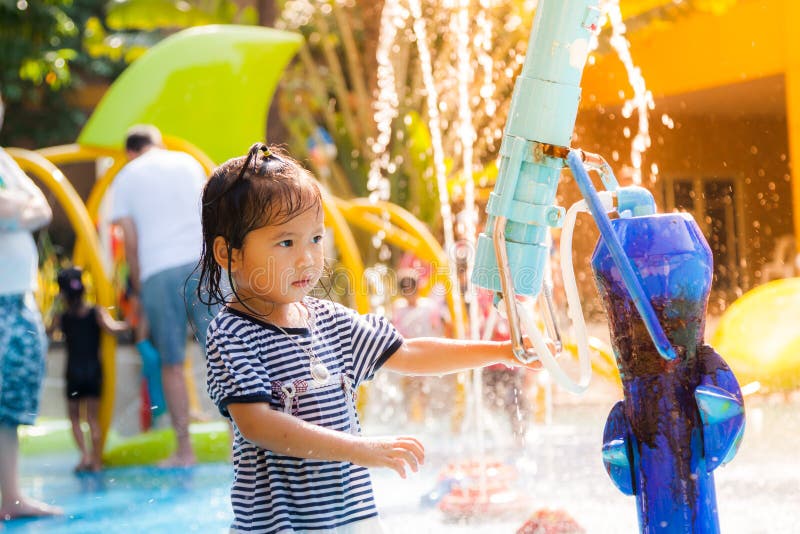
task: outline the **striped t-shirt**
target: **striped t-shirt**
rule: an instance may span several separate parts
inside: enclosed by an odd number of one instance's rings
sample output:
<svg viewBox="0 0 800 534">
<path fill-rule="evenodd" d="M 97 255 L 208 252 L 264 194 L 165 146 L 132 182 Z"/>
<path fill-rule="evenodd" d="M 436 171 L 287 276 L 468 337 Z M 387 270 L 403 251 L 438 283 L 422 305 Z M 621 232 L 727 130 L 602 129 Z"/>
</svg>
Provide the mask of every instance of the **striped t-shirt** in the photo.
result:
<svg viewBox="0 0 800 534">
<path fill-rule="evenodd" d="M 291 339 L 275 326 L 229 308 L 223 308 L 208 328 L 207 389 L 223 416 L 230 417 L 227 408 L 230 403 L 267 402 L 275 409 L 290 413 L 308 422 L 343 432 L 360 433 L 353 392 L 363 381 L 371 379 L 374 373 L 403 343 L 402 337 L 385 318 L 370 314 L 363 315 L 333 302 L 308 297 L 303 300 L 311 316 L 311 328 L 284 328 Z M 350 463 L 302 459 L 281 455 L 259 447 L 244 439 L 234 423 L 233 457 L 235 474 L 231 494 L 234 517 L 233 530 L 270 533 L 331 528 L 377 516 L 368 469 Z M 326 384 L 318 385 L 311 378 L 309 356 L 300 346 L 310 349 L 324 364 L 331 375 Z"/>
</svg>

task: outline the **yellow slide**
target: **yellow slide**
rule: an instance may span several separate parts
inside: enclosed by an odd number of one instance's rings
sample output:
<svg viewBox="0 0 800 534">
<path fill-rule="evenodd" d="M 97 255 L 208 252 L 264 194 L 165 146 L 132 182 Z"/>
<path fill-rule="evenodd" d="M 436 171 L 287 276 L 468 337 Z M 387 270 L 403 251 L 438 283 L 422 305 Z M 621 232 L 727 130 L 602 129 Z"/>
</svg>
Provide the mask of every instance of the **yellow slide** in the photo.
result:
<svg viewBox="0 0 800 534">
<path fill-rule="evenodd" d="M 788 390 L 800 387 L 800 277 L 773 281 L 753 289 L 735 301 L 724 313 L 711 340 L 711 344 L 728 363 L 742 385 L 756 381 L 769 390 Z"/>
</svg>

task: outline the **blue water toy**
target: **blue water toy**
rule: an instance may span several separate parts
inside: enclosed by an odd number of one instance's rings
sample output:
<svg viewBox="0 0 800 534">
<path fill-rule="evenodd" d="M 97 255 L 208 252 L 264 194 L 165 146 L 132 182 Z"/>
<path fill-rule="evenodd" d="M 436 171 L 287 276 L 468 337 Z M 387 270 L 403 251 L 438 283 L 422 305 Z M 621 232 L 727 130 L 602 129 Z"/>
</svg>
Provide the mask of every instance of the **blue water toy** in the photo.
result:
<svg viewBox="0 0 800 534">
<path fill-rule="evenodd" d="M 601 15 L 597 0 L 539 0 L 524 66 L 517 80 L 501 147 L 501 163 L 497 181 L 488 203 L 486 229 L 479 237 L 472 282 L 495 292 L 497 305 L 503 307 L 509 320 L 514 355 L 524 364 L 539 359 L 557 382 L 577 394 L 588 388 L 591 367 L 586 330 L 572 264 L 572 239 L 578 214 L 590 212 L 601 233 L 592 261 L 596 282 L 605 305 L 625 398 L 614 406 L 603 431 L 602 460 L 615 485 L 626 494 L 635 495 L 641 532 L 708 533 L 720 532 L 712 470 L 734 458 L 744 432 L 744 404 L 738 382 L 722 358 L 703 341 L 704 321 L 713 268 L 710 250 L 695 221 L 688 214 L 657 214 L 652 193 L 638 186 L 620 187 L 609 165 L 601 156 L 569 147 L 580 97 L 580 82 L 592 33 L 596 31 Z M 561 268 L 570 316 L 579 356 L 580 378 L 575 382 L 559 367 L 560 336 L 549 311 L 553 303 L 538 306 L 545 332 L 525 296 L 541 298 L 549 254 L 549 231 L 561 226 Z M 567 210 L 554 204 L 559 175 L 568 166 L 584 198 Z M 597 192 L 588 173 L 597 172 L 605 189 Z M 524 338 L 528 336 L 534 348 L 525 347 Z"/>
<path fill-rule="evenodd" d="M 136 343 L 136 348 L 142 360 L 142 376 L 145 381 L 150 404 L 151 415 L 154 419 L 166 412 L 166 402 L 163 391 L 161 376 L 161 371 L 160 356 L 157 350 L 149 340 L 143 340 Z"/>
</svg>

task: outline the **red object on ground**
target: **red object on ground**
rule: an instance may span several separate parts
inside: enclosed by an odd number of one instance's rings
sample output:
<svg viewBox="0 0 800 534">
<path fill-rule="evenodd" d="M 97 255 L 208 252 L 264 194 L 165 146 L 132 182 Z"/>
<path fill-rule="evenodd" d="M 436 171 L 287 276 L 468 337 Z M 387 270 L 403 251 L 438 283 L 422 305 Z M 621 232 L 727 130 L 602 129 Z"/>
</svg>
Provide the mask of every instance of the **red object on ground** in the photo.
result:
<svg viewBox="0 0 800 534">
<path fill-rule="evenodd" d="M 151 403 L 146 380 L 142 380 L 140 388 L 140 406 L 139 410 L 140 428 L 142 432 L 149 430 L 152 426 L 153 420 L 151 407 Z"/>
<path fill-rule="evenodd" d="M 562 510 L 556 510 L 544 508 L 536 511 L 517 531 L 516 534 L 584 534 L 585 530 L 566 512 Z"/>
<path fill-rule="evenodd" d="M 513 467 L 498 461 L 481 461 L 474 460 L 460 463 L 451 463 L 440 473 L 440 479 L 451 479 L 455 481 L 451 491 L 438 502 L 438 509 L 451 519 L 460 519 L 474 517 L 494 517 L 517 514 L 529 506 L 528 498 L 511 486 L 516 478 L 517 474 Z"/>
</svg>

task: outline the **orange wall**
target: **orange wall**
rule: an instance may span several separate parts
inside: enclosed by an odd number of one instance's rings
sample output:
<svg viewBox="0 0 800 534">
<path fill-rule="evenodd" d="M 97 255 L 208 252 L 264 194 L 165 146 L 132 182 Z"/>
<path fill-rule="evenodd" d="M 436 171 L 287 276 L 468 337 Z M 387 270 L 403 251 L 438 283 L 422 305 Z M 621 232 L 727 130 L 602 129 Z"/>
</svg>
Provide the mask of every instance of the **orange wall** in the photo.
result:
<svg viewBox="0 0 800 534">
<path fill-rule="evenodd" d="M 670 23 L 649 27 L 629 36 L 634 63 L 641 68 L 648 87 L 656 96 L 678 94 L 783 73 L 787 67 L 786 33 L 790 30 L 784 22 L 788 9 L 786 3 L 798 0 L 740 0 L 722 16 L 700 13 Z M 584 95 L 593 95 L 592 101 L 607 104 L 621 103 L 618 92 L 622 87 L 626 92 L 626 98 L 631 96 L 623 66 L 613 52 L 598 57 L 596 65 L 586 68 L 583 79 Z"/>
<path fill-rule="evenodd" d="M 703 164 L 723 157 L 730 163 L 739 161 L 733 147 L 748 148 L 740 145 L 748 138 L 755 145 L 781 146 L 780 153 L 790 162 L 800 162 L 800 38 L 796 35 L 800 19 L 800 0 L 740 0 L 722 15 L 700 13 L 660 24 L 653 24 L 629 36 L 633 60 L 641 69 L 648 87 L 657 99 L 662 96 L 675 95 L 778 75 L 784 76 L 786 84 L 786 116 L 774 117 L 768 133 L 759 134 L 748 127 L 748 121 L 732 120 L 726 123 L 710 118 L 694 121 L 707 136 L 730 141 L 724 146 L 720 143 L 702 156 Z M 583 80 L 583 102 L 587 110 L 599 103 L 612 108 L 622 104 L 621 89 L 629 99 L 631 93 L 624 68 L 614 53 L 606 53 L 596 58 L 596 64 L 586 69 Z M 793 222 L 786 228 L 784 215 L 777 216 L 780 221 L 778 232 L 792 232 L 800 238 L 800 164 L 781 163 L 785 171 L 773 167 L 774 149 L 767 155 L 762 151 L 771 181 L 777 183 L 781 191 L 781 204 L 788 213 L 793 212 Z M 692 133 L 684 128 L 682 138 L 671 142 L 684 154 L 694 153 L 703 142 L 691 143 Z M 737 167 L 737 172 L 750 174 L 754 183 L 761 183 L 756 169 L 749 164 Z M 757 197 L 762 191 L 754 189 L 747 202 L 761 202 Z M 656 146 L 651 156 L 664 168 Z M 772 236 L 766 235 L 763 246 L 769 246 Z M 753 217 L 766 216 L 754 208 Z M 657 108 L 650 120 L 656 120 L 659 115 Z M 666 132 L 665 139 L 672 139 L 674 135 Z M 684 117 L 685 127 L 692 122 Z"/>
</svg>

